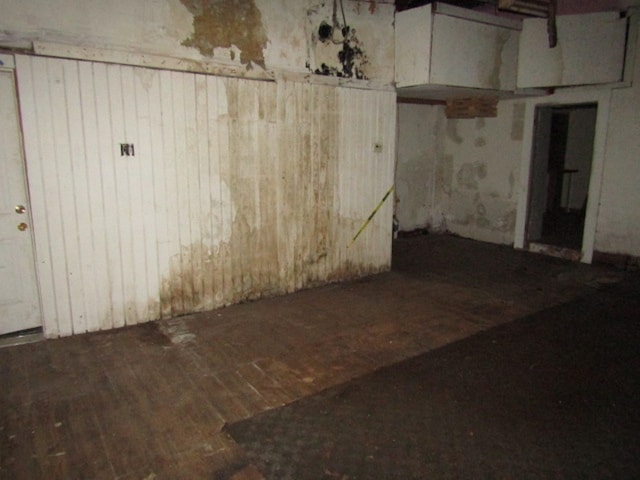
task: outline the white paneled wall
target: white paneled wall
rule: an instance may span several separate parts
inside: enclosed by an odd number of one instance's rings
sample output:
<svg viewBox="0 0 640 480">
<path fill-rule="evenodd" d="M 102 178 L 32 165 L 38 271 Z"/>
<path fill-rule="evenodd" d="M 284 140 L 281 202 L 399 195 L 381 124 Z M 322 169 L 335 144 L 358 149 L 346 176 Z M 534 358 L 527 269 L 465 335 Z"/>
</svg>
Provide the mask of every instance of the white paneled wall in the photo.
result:
<svg viewBox="0 0 640 480">
<path fill-rule="evenodd" d="M 390 266 L 392 202 L 390 197 L 352 247 L 347 245 L 392 184 L 395 143 L 395 93 L 332 87 L 293 82 L 264 82 L 97 63 L 17 55 L 16 63 L 45 334 L 50 337 L 117 327 L 209 309 L 239 301 L 386 270 Z M 135 156 L 121 156 L 120 143 L 133 143 Z"/>
</svg>

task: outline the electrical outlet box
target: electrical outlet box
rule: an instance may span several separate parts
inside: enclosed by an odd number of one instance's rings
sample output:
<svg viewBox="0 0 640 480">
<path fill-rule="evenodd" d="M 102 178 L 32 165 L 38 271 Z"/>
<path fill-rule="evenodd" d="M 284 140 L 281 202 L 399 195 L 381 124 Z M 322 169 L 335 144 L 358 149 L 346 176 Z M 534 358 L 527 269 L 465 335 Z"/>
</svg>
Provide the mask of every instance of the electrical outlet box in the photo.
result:
<svg viewBox="0 0 640 480">
<path fill-rule="evenodd" d="M 130 143 L 121 143 L 120 146 L 120 152 L 121 156 L 135 156 L 135 153 L 134 144 Z"/>
</svg>

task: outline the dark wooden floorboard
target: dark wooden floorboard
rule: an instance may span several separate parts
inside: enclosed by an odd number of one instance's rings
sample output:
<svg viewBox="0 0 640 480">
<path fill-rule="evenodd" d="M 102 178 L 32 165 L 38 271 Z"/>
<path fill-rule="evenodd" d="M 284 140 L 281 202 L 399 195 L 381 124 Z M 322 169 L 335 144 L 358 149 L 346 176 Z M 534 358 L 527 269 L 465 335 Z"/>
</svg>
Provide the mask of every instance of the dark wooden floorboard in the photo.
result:
<svg viewBox="0 0 640 480">
<path fill-rule="evenodd" d="M 240 448 L 221 431 L 225 423 L 246 418 L 497 325 L 574 298 L 598 288 L 599 279 L 610 283 L 625 273 L 518 252 L 514 249 L 443 236 L 428 236 L 399 240 L 394 246 L 394 271 L 355 282 L 323 287 L 195 315 L 120 329 L 0 349 L 0 479 L 151 479 L 202 478 L 252 480 L 261 478 L 258 471 L 240 462 Z"/>
</svg>

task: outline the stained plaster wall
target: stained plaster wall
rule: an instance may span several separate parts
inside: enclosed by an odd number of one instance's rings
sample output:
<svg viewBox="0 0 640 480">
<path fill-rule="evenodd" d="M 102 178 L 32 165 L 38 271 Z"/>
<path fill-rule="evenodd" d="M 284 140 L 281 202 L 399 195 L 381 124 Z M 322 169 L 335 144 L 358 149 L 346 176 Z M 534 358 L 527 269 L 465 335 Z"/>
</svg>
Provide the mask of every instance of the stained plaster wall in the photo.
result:
<svg viewBox="0 0 640 480">
<path fill-rule="evenodd" d="M 498 118 L 479 120 L 446 120 L 440 106 L 417 106 L 399 109 L 398 164 L 395 177 L 400 201 L 396 209 L 401 229 L 424 227 L 437 231 L 446 230 L 463 236 L 492 242 L 509 244 L 513 242 L 517 204 L 522 187 L 519 183 L 521 163 L 531 152 L 525 152 L 524 131 L 525 111 L 534 112 L 536 104 L 556 104 L 573 91 L 580 92 L 582 98 L 600 98 L 605 95 L 611 98 L 608 114 L 600 198 L 596 212 L 594 249 L 601 252 L 640 256 L 640 145 L 640 125 L 637 114 L 640 108 L 640 42 L 636 37 L 634 54 L 627 61 L 627 69 L 632 68 L 631 84 L 559 90 L 556 96 L 498 102 Z M 412 136 L 401 134 L 420 108 L 424 111 L 419 115 L 431 119 Z M 406 151 L 435 160 L 421 169 L 411 169 L 412 158 Z M 444 144 L 424 142 L 424 151 L 420 147 L 421 138 L 430 138 L 434 129 L 444 137 Z M 428 175 L 426 179 L 419 176 L 426 171 Z M 407 142 L 414 142 L 413 147 L 407 148 Z M 402 204 L 418 206 L 412 209 Z"/>
<path fill-rule="evenodd" d="M 250 77 L 262 77 L 279 72 L 308 73 L 319 69 L 323 62 L 334 76 L 344 75 L 345 63 L 337 57 L 344 45 L 319 41 L 318 29 L 322 22 L 333 23 L 333 2 L 329 0 L 207 0 L 202 2 L 193 0 L 90 0 L 79 2 L 71 0 L 4 0 L 0 23 L 0 46 L 31 49 L 35 41 L 35 49 L 58 56 L 80 58 L 85 55 L 96 61 L 99 56 L 93 49 L 123 52 L 120 57 L 107 56 L 119 63 L 133 63 L 126 54 L 144 54 L 186 60 L 186 69 L 210 71 L 212 67 L 219 67 L 222 73 Z M 362 77 L 387 84 L 392 83 L 394 62 L 393 33 L 394 6 L 392 0 L 344 0 L 345 18 L 351 28 L 348 40 L 351 50 L 348 60 L 357 65 Z M 344 39 L 337 33 L 333 38 L 339 42 Z M 339 27 L 345 24 L 339 12 Z M 157 63 L 168 64 L 161 59 Z"/>
<path fill-rule="evenodd" d="M 439 228 L 441 219 L 439 198 L 436 198 L 436 177 L 438 161 L 438 152 L 442 151 L 445 139 L 439 134 L 443 131 L 444 119 L 442 107 L 420 104 L 402 104 L 398 104 L 398 126 L 396 184 L 396 207 L 395 214 L 401 231 L 411 231 L 417 229 L 428 228 L 432 230 Z"/>
<path fill-rule="evenodd" d="M 432 231 L 447 231 L 467 237 L 490 242 L 508 244 L 513 242 L 517 203 L 516 184 L 518 178 L 523 130 L 524 103 L 520 101 L 503 101 L 498 104 L 498 116 L 494 118 L 462 119 L 446 119 L 443 107 L 424 105 L 399 108 L 398 165 L 396 173 L 399 201 L 396 211 L 401 231 L 425 227 Z M 403 135 L 402 130 L 413 123 L 415 129 Z M 416 117 L 428 119 L 417 124 Z"/>
<path fill-rule="evenodd" d="M 512 242 L 516 215 L 516 183 L 519 173 L 519 163 L 523 130 L 524 103 L 516 101 L 503 101 L 498 104 L 498 116 L 494 118 L 483 118 L 458 120 L 452 119 L 446 121 L 446 136 L 442 170 L 447 172 L 449 189 L 443 192 L 443 212 L 448 231 L 464 236 L 490 242 L 507 244 Z"/>
</svg>

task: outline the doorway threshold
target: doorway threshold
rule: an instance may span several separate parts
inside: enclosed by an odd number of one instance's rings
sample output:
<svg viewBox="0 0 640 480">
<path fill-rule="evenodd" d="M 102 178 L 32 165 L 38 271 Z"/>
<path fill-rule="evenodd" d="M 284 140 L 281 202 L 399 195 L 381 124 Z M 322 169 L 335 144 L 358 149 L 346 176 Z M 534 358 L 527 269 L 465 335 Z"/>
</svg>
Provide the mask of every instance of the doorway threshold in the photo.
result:
<svg viewBox="0 0 640 480">
<path fill-rule="evenodd" d="M 44 340 L 44 336 L 41 328 L 34 328 L 36 329 L 31 329 L 8 334 L 0 336 L 0 348 L 15 346 L 38 342 Z"/>
<path fill-rule="evenodd" d="M 582 255 L 581 251 L 569 248 L 546 244 L 533 242 L 530 242 L 528 250 L 533 253 L 537 253 L 573 261 L 578 262 L 582 259 Z"/>
</svg>

